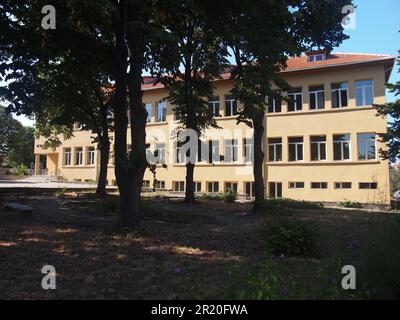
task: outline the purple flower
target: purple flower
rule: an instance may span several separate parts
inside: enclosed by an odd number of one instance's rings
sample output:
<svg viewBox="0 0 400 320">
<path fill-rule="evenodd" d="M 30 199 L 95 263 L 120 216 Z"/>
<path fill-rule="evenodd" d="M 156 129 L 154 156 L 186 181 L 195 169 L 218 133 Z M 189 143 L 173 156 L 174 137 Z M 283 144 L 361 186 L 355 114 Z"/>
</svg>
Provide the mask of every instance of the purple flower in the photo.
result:
<svg viewBox="0 0 400 320">
<path fill-rule="evenodd" d="M 180 273 L 182 271 L 181 268 L 178 267 L 174 269 L 175 274 L 176 273 Z"/>
<path fill-rule="evenodd" d="M 283 287 L 282 289 L 281 287 L 280 294 L 283 296 L 288 296 L 289 292 L 289 289 L 285 287 Z"/>
</svg>

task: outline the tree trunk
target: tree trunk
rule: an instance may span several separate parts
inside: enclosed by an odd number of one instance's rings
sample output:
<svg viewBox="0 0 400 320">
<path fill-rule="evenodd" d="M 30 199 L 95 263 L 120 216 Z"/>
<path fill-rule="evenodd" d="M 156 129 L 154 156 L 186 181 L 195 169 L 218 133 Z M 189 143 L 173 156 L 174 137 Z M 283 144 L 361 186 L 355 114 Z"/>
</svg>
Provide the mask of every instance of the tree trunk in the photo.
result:
<svg viewBox="0 0 400 320">
<path fill-rule="evenodd" d="M 100 138 L 104 141 L 99 141 L 99 144 L 98 144 L 100 152 L 100 167 L 97 187 L 96 191 L 96 195 L 103 197 L 107 194 L 106 188 L 107 180 L 107 176 L 109 157 L 110 148 L 110 144 L 108 139 Z"/>
<path fill-rule="evenodd" d="M 253 119 L 254 137 L 254 162 L 253 166 L 255 193 L 255 200 L 253 210 L 255 212 L 263 212 L 265 208 L 264 191 L 263 165 L 264 159 L 264 154 L 262 150 L 262 146 L 264 130 L 264 113 L 263 111 Z"/>
<path fill-rule="evenodd" d="M 185 181 L 186 185 L 185 192 L 185 202 L 189 204 L 194 204 L 195 202 L 194 189 L 194 169 L 195 165 L 190 162 L 189 161 L 186 165 L 186 177 Z"/>
</svg>

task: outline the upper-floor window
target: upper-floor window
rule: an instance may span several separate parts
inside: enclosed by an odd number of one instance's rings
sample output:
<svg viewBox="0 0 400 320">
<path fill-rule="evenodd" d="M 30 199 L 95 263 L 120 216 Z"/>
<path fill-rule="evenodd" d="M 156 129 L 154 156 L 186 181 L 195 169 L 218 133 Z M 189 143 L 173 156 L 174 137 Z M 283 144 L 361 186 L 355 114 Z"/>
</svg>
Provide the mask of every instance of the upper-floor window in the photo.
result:
<svg viewBox="0 0 400 320">
<path fill-rule="evenodd" d="M 359 133 L 358 135 L 357 133 L 358 154 L 358 160 L 369 160 L 376 159 L 375 133 Z"/>
<path fill-rule="evenodd" d="M 83 149 L 82 147 L 78 147 L 76 148 L 75 149 L 75 165 L 82 165 L 83 163 Z"/>
<path fill-rule="evenodd" d="M 313 62 L 326 60 L 326 55 L 322 53 L 320 54 L 313 54 L 308 56 L 308 62 Z"/>
<path fill-rule="evenodd" d="M 64 153 L 63 164 L 66 166 L 71 165 L 71 148 L 64 148 Z"/>
<path fill-rule="evenodd" d="M 186 153 L 183 147 L 183 145 L 184 143 L 177 142 L 175 146 L 175 163 L 185 163 L 186 161 Z"/>
<path fill-rule="evenodd" d="M 334 159 L 335 161 L 346 160 L 350 160 L 350 134 L 341 134 L 337 135 L 333 135 L 333 145 Z"/>
<path fill-rule="evenodd" d="M 277 162 L 282 161 L 282 138 L 269 138 L 268 141 L 268 158 L 270 162 Z"/>
<path fill-rule="evenodd" d="M 301 161 L 304 159 L 303 154 L 303 137 L 292 137 L 288 139 L 289 143 L 289 161 Z"/>
<path fill-rule="evenodd" d="M 208 103 L 210 113 L 217 117 L 220 116 L 220 106 L 219 97 L 217 96 L 211 98 Z"/>
<path fill-rule="evenodd" d="M 165 101 L 161 101 L 157 103 L 156 113 L 156 121 L 158 122 L 162 122 L 166 121 L 166 115 L 167 105 Z"/>
<path fill-rule="evenodd" d="M 228 139 L 230 140 L 225 140 L 225 154 L 224 161 L 228 163 L 233 162 L 237 162 L 238 160 L 238 140 L 234 139 Z"/>
<path fill-rule="evenodd" d="M 237 114 L 237 100 L 230 96 L 225 96 L 225 116 L 233 116 Z"/>
<path fill-rule="evenodd" d="M 151 122 L 152 114 L 152 105 L 151 103 L 147 103 L 146 102 L 145 107 L 147 114 L 146 122 Z"/>
<path fill-rule="evenodd" d="M 277 94 L 277 95 L 272 97 L 268 97 L 268 113 L 277 113 L 281 112 L 281 96 Z"/>
<path fill-rule="evenodd" d="M 165 163 L 165 152 L 166 148 L 165 143 L 158 143 L 157 145 L 156 143 L 154 155 L 156 158 L 156 162 L 163 164 Z"/>
<path fill-rule="evenodd" d="M 373 81 L 371 80 L 361 80 L 359 81 L 355 81 L 356 99 L 356 106 L 365 106 L 372 105 L 373 103 Z"/>
<path fill-rule="evenodd" d="M 341 83 L 336 83 L 331 85 L 332 93 L 332 108 L 348 107 L 348 85 L 345 81 Z"/>
<path fill-rule="evenodd" d="M 325 103 L 324 86 L 322 85 L 320 86 L 314 86 L 309 88 L 310 98 L 310 109 L 324 109 L 325 107 Z"/>
<path fill-rule="evenodd" d="M 174 119 L 178 121 L 180 121 L 182 118 L 182 112 L 181 114 L 180 110 L 174 108 Z"/>
<path fill-rule="evenodd" d="M 298 111 L 302 110 L 302 105 L 303 101 L 302 96 L 302 88 L 296 88 L 288 92 L 289 101 L 288 104 L 288 111 L 290 112 L 294 111 Z"/>
<path fill-rule="evenodd" d="M 217 140 L 210 140 L 209 142 L 208 140 L 209 150 L 209 162 L 212 163 L 219 162 L 220 160 L 219 141 Z"/>
<path fill-rule="evenodd" d="M 311 151 L 311 161 L 319 161 L 326 160 L 326 137 L 325 135 L 321 135 L 319 136 L 312 136 L 310 137 Z"/>
<path fill-rule="evenodd" d="M 93 147 L 88 147 L 87 150 L 87 155 L 86 164 L 89 165 L 94 165 L 95 148 Z"/>
<path fill-rule="evenodd" d="M 243 149 L 244 161 L 247 163 L 249 163 L 253 161 L 254 150 L 254 146 L 253 139 L 251 138 L 246 138 L 244 139 L 243 140 Z"/>
</svg>

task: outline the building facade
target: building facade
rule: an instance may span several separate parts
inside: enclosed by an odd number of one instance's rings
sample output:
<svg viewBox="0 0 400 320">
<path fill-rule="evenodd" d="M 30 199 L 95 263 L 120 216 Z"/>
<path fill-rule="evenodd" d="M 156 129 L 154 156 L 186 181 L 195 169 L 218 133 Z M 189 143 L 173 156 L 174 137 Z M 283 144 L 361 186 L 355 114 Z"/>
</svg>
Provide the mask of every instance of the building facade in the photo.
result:
<svg viewBox="0 0 400 320">
<path fill-rule="evenodd" d="M 346 200 L 368 203 L 386 204 L 390 202 L 389 163 L 379 157 L 379 149 L 386 147 L 379 141 L 378 134 L 386 131 L 387 120 L 377 116 L 373 104 L 385 103 L 385 84 L 388 80 L 394 63 L 394 57 L 384 55 L 362 54 L 331 54 L 317 53 L 290 59 L 281 75 L 293 88 L 289 91 L 266 100 L 265 134 L 263 146 L 265 157 L 264 173 L 266 193 L 269 197 L 284 197 L 303 200 L 336 202 Z M 253 196 L 254 181 L 251 162 L 253 150 L 252 129 L 243 124 L 236 124 L 237 112 L 243 106 L 229 95 L 234 83 L 228 72 L 215 82 L 215 92 L 208 105 L 214 113 L 220 129 L 206 129 L 200 138 L 194 175 L 196 192 L 222 192 L 229 188 L 249 197 Z M 163 100 L 169 94 L 160 84 L 155 85 L 146 79 L 143 98 L 148 114 L 146 140 L 150 154 L 156 156 L 156 162 L 166 162 L 167 168 L 160 167 L 157 171 L 156 188 L 162 190 L 185 191 L 185 149 L 172 138 L 179 125 L 171 105 Z M 35 141 L 36 170 L 38 174 L 44 166 L 46 174 L 60 176 L 69 181 L 94 181 L 98 178 L 99 162 L 99 152 L 91 141 L 92 134 L 76 127 L 73 138 L 65 141 L 54 150 L 43 150 L 43 137 Z M 108 185 L 115 185 L 114 162 L 112 154 L 108 170 Z M 153 175 L 147 169 L 144 180 L 144 187 L 153 187 Z"/>
</svg>

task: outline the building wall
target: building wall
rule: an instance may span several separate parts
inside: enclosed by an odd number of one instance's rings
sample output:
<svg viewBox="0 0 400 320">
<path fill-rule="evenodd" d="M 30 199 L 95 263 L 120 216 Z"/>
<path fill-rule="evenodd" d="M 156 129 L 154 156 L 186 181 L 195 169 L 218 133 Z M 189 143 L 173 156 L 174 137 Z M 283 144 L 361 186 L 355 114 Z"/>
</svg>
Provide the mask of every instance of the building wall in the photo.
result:
<svg viewBox="0 0 400 320">
<path fill-rule="evenodd" d="M 294 87 L 303 87 L 303 111 L 287 112 L 287 102 L 282 102 L 282 113 L 266 114 L 266 136 L 264 140 L 265 162 L 265 181 L 282 183 L 282 196 L 291 198 L 318 201 L 334 201 L 349 200 L 363 202 L 386 203 L 390 202 L 389 177 L 389 167 L 388 162 L 380 159 L 359 161 L 357 157 L 357 133 L 373 132 L 378 133 L 385 132 L 386 120 L 375 116 L 376 112 L 372 106 L 356 107 L 354 81 L 372 79 L 374 84 L 374 103 L 385 103 L 384 79 L 384 65 L 378 63 L 335 69 L 327 69 L 309 72 L 283 74 L 284 78 Z M 245 193 L 245 182 L 253 181 L 252 165 L 244 164 L 242 139 L 252 137 L 252 130 L 244 124 L 237 124 L 235 117 L 224 117 L 225 103 L 224 97 L 228 94 L 233 85 L 232 80 L 222 80 L 215 83 L 216 88 L 214 96 L 220 96 L 220 110 L 222 117 L 216 120 L 221 129 L 207 129 L 202 139 L 219 140 L 220 154 L 224 154 L 224 139 L 237 138 L 239 142 L 239 162 L 234 164 L 220 163 L 212 164 L 200 163 L 195 166 L 194 180 L 202 183 L 202 191 L 206 192 L 206 183 L 218 181 L 220 191 L 224 191 L 224 182 L 237 182 L 239 193 Z M 165 189 L 173 189 L 173 181 L 185 181 L 185 165 L 173 163 L 173 152 L 171 134 L 180 123 L 174 120 L 172 107 L 168 104 L 166 122 L 155 122 L 157 102 L 166 97 L 167 92 L 163 89 L 144 91 L 143 103 L 152 103 L 152 120 L 147 124 L 146 141 L 153 149 L 156 143 L 165 143 L 167 151 L 166 155 L 168 168 L 164 169 L 160 166 L 157 170 L 157 179 L 165 182 Z M 72 154 L 71 164 L 75 163 L 75 147 L 86 148 L 93 145 L 91 141 L 91 133 L 77 130 L 72 138 L 54 150 L 42 150 L 43 139 L 37 139 L 35 145 L 35 155 L 46 154 L 55 159 L 54 154 L 58 154 L 57 173 L 69 181 L 80 180 L 96 180 L 98 175 L 99 154 L 96 150 L 95 165 L 86 165 L 86 151 L 83 156 L 83 166 L 65 166 L 63 152 L 64 148 L 71 148 Z M 333 161 L 333 134 L 351 134 L 351 159 L 346 161 Z M 331 83 L 348 81 L 349 106 L 345 108 L 331 109 Z M 315 162 L 310 160 L 310 145 L 309 140 L 311 135 L 327 135 L 327 160 Z M 304 140 L 304 160 L 300 162 L 288 162 L 288 137 L 302 136 Z M 308 86 L 323 85 L 325 89 L 325 110 L 309 110 L 309 97 Z M 268 162 L 268 149 L 267 138 L 278 137 L 282 138 L 283 158 L 281 162 Z M 113 160 L 111 156 L 108 172 L 108 185 L 115 184 Z M 375 190 L 359 189 L 359 182 L 376 182 L 379 187 Z M 352 182 L 351 189 L 334 189 L 334 182 Z M 327 189 L 311 189 L 311 182 L 327 182 Z M 289 182 L 304 182 L 304 189 L 289 189 Z M 152 173 L 147 170 L 144 179 L 151 182 L 153 178 Z M 377 149 L 385 147 L 377 141 Z M 130 136 L 128 131 L 128 144 L 130 144 Z M 270 191 L 266 183 L 266 193 Z"/>
</svg>

